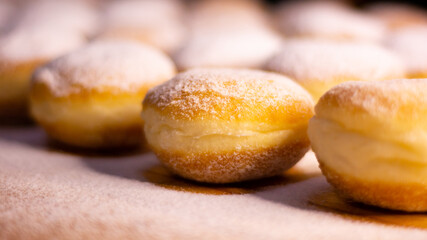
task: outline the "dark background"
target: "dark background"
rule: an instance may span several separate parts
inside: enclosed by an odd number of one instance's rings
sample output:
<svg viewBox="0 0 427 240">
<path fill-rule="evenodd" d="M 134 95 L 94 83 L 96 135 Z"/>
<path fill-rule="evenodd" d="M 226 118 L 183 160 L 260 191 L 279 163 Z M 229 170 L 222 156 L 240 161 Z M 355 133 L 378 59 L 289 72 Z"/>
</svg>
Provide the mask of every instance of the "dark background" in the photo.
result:
<svg viewBox="0 0 427 240">
<path fill-rule="evenodd" d="M 351 2 L 356 6 L 363 7 L 364 5 L 368 5 L 369 3 L 384 2 L 390 2 L 407 4 L 422 7 L 426 9 L 427 7 L 427 1 L 415 0 L 404 1 L 402 0 L 399 1 L 395 0 L 386 1 L 382 0 L 378 1 L 372 0 L 354 0 L 352 1 L 348 1 L 346 2 Z M 267 2 L 274 4 L 282 2 L 284 2 L 287 0 L 267 0 Z"/>
</svg>

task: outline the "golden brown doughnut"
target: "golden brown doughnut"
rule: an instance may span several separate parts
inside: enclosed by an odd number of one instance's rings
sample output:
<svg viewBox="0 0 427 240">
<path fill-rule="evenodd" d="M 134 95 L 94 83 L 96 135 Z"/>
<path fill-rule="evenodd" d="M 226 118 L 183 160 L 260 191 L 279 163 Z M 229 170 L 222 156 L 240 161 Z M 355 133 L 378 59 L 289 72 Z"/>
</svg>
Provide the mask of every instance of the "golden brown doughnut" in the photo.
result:
<svg viewBox="0 0 427 240">
<path fill-rule="evenodd" d="M 278 72 L 295 80 L 311 93 L 316 102 L 322 94 L 337 84 L 348 81 L 360 81 L 387 80 L 405 77 L 404 64 L 399 57 L 392 52 L 379 46 L 364 43 L 309 40 L 291 40 L 284 43 L 282 50 L 277 55 L 272 57 L 266 64 L 265 68 L 268 70 Z"/>
<path fill-rule="evenodd" d="M 338 85 L 327 92 L 319 101 L 315 108 L 315 116 L 310 121 L 308 131 L 313 150 L 316 154 L 322 170 L 328 181 L 341 192 L 353 199 L 364 203 L 391 209 L 407 211 L 427 211 L 427 205 L 427 134 L 427 98 L 425 92 L 427 85 L 427 79 L 403 79 L 377 82 L 349 82 Z"/>
<path fill-rule="evenodd" d="M 29 84 L 31 76 L 36 68 L 48 61 L 52 58 L 81 46 L 86 40 L 80 36 L 70 32 L 60 36 L 51 30 L 43 30 L 39 29 L 34 31 L 25 31 L 18 30 L 0 37 L 0 118 L 24 118 L 28 116 L 27 107 Z"/>
<path fill-rule="evenodd" d="M 90 44 L 79 50 L 57 59 L 37 70 L 33 78 L 30 99 L 31 112 L 36 121 L 43 127 L 49 136 L 56 140 L 73 146 L 96 149 L 105 148 L 118 148 L 134 146 L 139 144 L 142 137 L 141 133 L 142 123 L 140 116 L 142 99 L 148 89 L 172 77 L 175 73 L 175 67 L 169 58 L 158 50 L 135 42 L 101 41 Z"/>
<path fill-rule="evenodd" d="M 96 17 L 89 7 L 78 1 L 37 1 L 37 3 L 30 3 L 18 12 L 6 27 L 7 31 L 3 32 L 0 37 L 0 118 L 16 119 L 28 117 L 27 107 L 29 84 L 33 71 L 44 63 L 75 49 L 86 43 L 86 37 L 92 35 L 96 27 Z"/>
<path fill-rule="evenodd" d="M 277 175 L 295 164 L 310 147 L 306 133 L 307 122 L 312 115 L 312 99 L 306 91 L 287 78 L 276 74 L 253 70 L 221 69 L 193 69 L 180 74 L 171 80 L 150 90 L 147 94 L 143 104 L 144 131 L 149 145 L 162 163 L 175 173 L 183 177 L 203 182 L 224 183 L 241 181 Z"/>
</svg>

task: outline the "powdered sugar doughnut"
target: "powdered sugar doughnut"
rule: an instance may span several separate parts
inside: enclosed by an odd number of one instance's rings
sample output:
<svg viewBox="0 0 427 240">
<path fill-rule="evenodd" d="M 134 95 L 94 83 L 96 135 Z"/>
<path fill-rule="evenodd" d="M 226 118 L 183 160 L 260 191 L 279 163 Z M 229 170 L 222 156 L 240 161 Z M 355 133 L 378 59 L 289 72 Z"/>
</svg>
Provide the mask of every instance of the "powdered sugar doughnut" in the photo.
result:
<svg viewBox="0 0 427 240">
<path fill-rule="evenodd" d="M 24 5 L 23 9 L 19 11 L 11 22 L 12 26 L 9 27 L 14 29 L 49 28 L 53 31 L 73 31 L 86 37 L 91 37 L 97 33 L 99 26 L 99 17 L 97 11 L 84 1 L 74 0 L 63 0 L 59 1 L 53 0 L 40 0 L 36 1 L 33 1 Z"/>
<path fill-rule="evenodd" d="M 188 40 L 187 44 L 181 49 L 176 52 L 173 57 L 177 65 L 179 70 L 185 70 L 198 67 L 234 67 L 257 68 L 262 66 L 266 60 L 279 51 L 282 41 L 280 37 L 273 32 L 267 29 L 256 29 L 244 31 L 207 33 L 203 34 L 196 34 Z"/>
<path fill-rule="evenodd" d="M 331 184 L 348 196 L 361 202 L 391 209 L 409 211 L 427 211 L 427 161 L 426 123 L 427 119 L 427 98 L 425 92 L 427 85 L 427 79 L 402 79 L 379 82 L 347 82 L 334 87 L 321 98 L 316 106 L 316 116 L 310 120 L 308 132 L 312 144 L 312 148 L 316 155 L 323 173 Z"/>
<path fill-rule="evenodd" d="M 83 37 L 72 32 L 66 31 L 61 33 L 46 29 L 23 30 L 19 29 L 0 37 L 0 116 L 3 118 L 22 118 L 27 116 L 27 105 L 29 84 L 31 75 L 36 68 L 46 62 L 55 57 L 75 49 L 79 47 L 86 42 Z"/>
<path fill-rule="evenodd" d="M 259 1 L 235 0 L 205 0 L 201 1 L 194 1 L 190 6 L 188 23 L 192 32 L 208 32 L 244 30 L 258 28 L 264 28 L 269 25 L 269 20 L 266 11 Z"/>
<path fill-rule="evenodd" d="M 276 14 L 277 24 L 279 28 L 286 37 L 311 38 L 315 38 L 335 40 L 366 41 L 372 41 L 377 42 L 383 39 L 386 29 L 382 21 L 351 9 L 338 1 L 293 1 L 295 2 L 285 3 L 280 6 Z"/>
<path fill-rule="evenodd" d="M 184 23 L 184 7 L 180 1 L 170 0 L 126 0 L 124 1 L 114 1 L 110 3 L 105 7 L 104 16 L 105 23 L 100 38 L 107 38 L 133 39 L 159 48 L 166 52 L 170 53 L 179 47 L 185 38 L 186 30 Z"/>
<path fill-rule="evenodd" d="M 96 23 L 94 13 L 85 5 L 76 1 L 38 1 L 27 5 L 17 14 L 13 18 L 10 24 L 6 27 L 7 31 L 0 36 L 0 118 L 22 118 L 27 116 L 27 107 L 29 83 L 31 75 L 37 67 L 50 60 L 75 49 L 86 43 L 86 39 L 94 30 Z"/>
<path fill-rule="evenodd" d="M 409 78 L 427 78 L 427 26 L 414 26 L 400 29 L 390 33 L 385 42 L 385 45 L 398 54 L 403 60 L 406 66 Z"/>
<path fill-rule="evenodd" d="M 234 67 L 259 68 L 267 59 L 278 51 L 281 45 L 282 40 L 280 36 L 269 26 L 265 12 L 261 5 L 254 1 L 238 0 L 207 0 L 205 1 L 196 1 L 191 5 L 189 17 L 189 36 L 185 44 L 174 53 L 173 57 L 179 69 L 184 70 L 200 67 Z"/>
<path fill-rule="evenodd" d="M 67 144 L 80 147 L 93 148 L 124 147 L 137 145 L 140 141 L 142 124 L 140 117 L 141 107 L 140 103 L 148 89 L 172 77 L 175 73 L 174 65 L 169 58 L 154 48 L 130 42 L 105 41 L 92 43 L 86 47 L 57 59 L 37 70 L 33 78 L 30 99 L 31 112 L 35 119 L 46 131 L 52 138 Z"/>
<path fill-rule="evenodd" d="M 310 40 L 294 40 L 292 41 L 287 41 L 280 53 L 270 59 L 266 65 L 266 69 L 280 73 L 290 77 L 299 83 L 311 93 L 315 100 L 319 99 L 321 95 L 334 86 L 345 81 L 362 81 L 385 80 L 405 77 L 404 64 L 394 53 L 375 45 L 354 42 L 350 43 Z"/>
<path fill-rule="evenodd" d="M 144 129 L 148 143 L 157 156 L 169 169 L 183 177 L 203 182 L 222 183 L 241 181 L 277 175 L 294 165 L 305 153 L 309 147 L 306 134 L 307 124 L 312 115 L 313 102 L 309 94 L 294 82 L 285 77 L 276 74 L 253 70 L 219 69 L 193 69 L 178 75 L 171 80 L 150 90 L 143 103 L 143 118 L 145 122 Z"/>
</svg>

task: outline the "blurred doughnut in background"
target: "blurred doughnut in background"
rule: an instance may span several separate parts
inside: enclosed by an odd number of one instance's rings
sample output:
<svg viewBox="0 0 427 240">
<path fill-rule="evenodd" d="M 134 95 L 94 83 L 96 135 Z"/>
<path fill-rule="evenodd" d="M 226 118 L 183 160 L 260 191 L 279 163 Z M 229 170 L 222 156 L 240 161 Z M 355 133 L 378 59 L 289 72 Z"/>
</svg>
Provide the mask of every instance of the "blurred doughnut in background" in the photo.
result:
<svg viewBox="0 0 427 240">
<path fill-rule="evenodd" d="M 408 77 L 413 78 L 427 78 L 427 25 L 418 25 L 404 28 L 400 28 L 397 30 L 390 33 L 385 42 L 385 45 L 398 54 L 403 59 L 407 69 Z"/>
<path fill-rule="evenodd" d="M 31 114 L 40 126 L 42 126 L 51 138 L 74 147 L 93 149 L 114 149 L 138 147 L 142 138 L 142 129 L 143 123 L 140 116 L 142 109 L 141 102 L 148 90 L 153 87 L 166 81 L 175 75 L 175 67 L 170 58 L 160 51 L 152 47 L 135 42 L 115 40 L 99 40 L 85 46 L 85 47 L 56 59 L 38 69 L 33 76 L 30 91 L 30 108 Z"/>
<path fill-rule="evenodd" d="M 174 58 L 179 70 L 185 70 L 196 67 L 235 67 L 258 68 L 272 55 L 280 49 L 281 43 L 281 38 L 273 29 L 268 17 L 268 13 L 266 7 L 259 2 L 253 1 L 237 0 L 233 1 L 219 0 L 207 0 L 205 1 L 194 1 L 190 6 L 188 21 L 189 27 L 189 32 L 187 42 L 174 54 Z"/>
<path fill-rule="evenodd" d="M 98 23 L 97 12 L 88 5 L 82 1 L 62 1 L 44 0 L 15 5 L 15 10 L 8 18 L 4 20 L 5 24 L 1 27 L 0 42 L 0 114 L 1 118 L 19 119 L 27 117 L 27 108 L 29 81 L 32 74 L 37 67 L 50 60 L 70 51 L 78 48 L 86 43 L 89 37 L 95 35 Z"/>
<path fill-rule="evenodd" d="M 377 47 L 385 47 L 403 61 L 408 77 L 425 77 L 427 71 L 425 58 L 427 50 L 426 38 L 427 12 L 420 1 L 365 1 L 361 0 L 347 1 L 314 1 L 196 0 L 69 0 L 62 1 L 47 0 L 2 0 L 0 4 L 0 118 L 28 118 L 27 107 L 29 79 L 37 67 L 58 57 L 85 46 L 89 42 L 100 39 L 120 39 L 149 45 L 169 55 L 180 72 L 198 67 L 215 67 L 265 69 L 271 58 L 289 49 L 288 44 L 296 39 L 329 41 L 333 42 L 371 44 Z M 288 71 L 277 71 L 290 78 L 295 77 L 291 73 L 301 67 L 296 60 L 287 67 Z M 309 84 L 306 88 L 314 89 L 313 92 L 323 93 L 335 84 L 329 85 L 323 89 L 314 84 Z M 329 46 L 331 52 L 340 51 L 339 44 Z M 380 58 L 373 57 L 368 61 L 375 64 Z M 325 57 L 321 60 L 327 65 L 329 57 Z M 310 64 L 304 67 L 306 72 L 310 71 Z M 335 68 L 336 60 L 331 69 L 339 69 L 339 65 Z M 315 54 L 308 53 L 309 57 L 316 58 Z M 366 81 L 375 80 L 367 77 Z"/>
<path fill-rule="evenodd" d="M 397 55 L 381 46 L 367 43 L 353 42 L 341 42 L 322 40 L 295 39 L 286 41 L 280 53 L 271 58 L 266 65 L 266 69 L 275 72 L 281 73 L 293 79 L 311 93 L 316 102 L 323 94 L 336 85 L 348 81 L 380 81 L 406 77 L 404 64 Z"/>
<path fill-rule="evenodd" d="M 285 37 L 300 38 L 313 38 L 337 40 L 350 41 L 360 41 L 377 42 L 381 40 L 384 36 L 386 28 L 385 24 L 379 20 L 372 17 L 365 13 L 358 11 L 343 3 L 338 1 L 294 1 L 279 4 L 275 12 L 275 16 L 277 23 L 278 29 L 283 33 Z"/>
<path fill-rule="evenodd" d="M 131 39 L 152 45 L 168 53 L 172 52 L 183 43 L 186 33 L 186 27 L 184 24 L 185 7 L 181 1 L 171 0 L 125 0 L 121 1 L 110 1 L 102 7 L 102 25 L 100 38 L 110 38 Z"/>
</svg>

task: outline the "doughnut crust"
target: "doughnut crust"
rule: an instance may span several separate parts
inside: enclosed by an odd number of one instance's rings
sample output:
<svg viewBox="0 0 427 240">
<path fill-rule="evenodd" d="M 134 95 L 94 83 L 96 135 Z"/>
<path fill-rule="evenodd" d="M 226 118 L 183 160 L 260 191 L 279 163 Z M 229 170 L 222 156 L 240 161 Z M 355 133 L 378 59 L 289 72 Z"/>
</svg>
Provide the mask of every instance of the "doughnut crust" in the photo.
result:
<svg viewBox="0 0 427 240">
<path fill-rule="evenodd" d="M 141 128 L 143 123 L 140 117 L 141 107 L 140 103 L 148 89 L 167 80 L 175 74 L 175 67 L 169 58 L 157 50 L 147 46 L 131 42 L 109 41 L 93 43 L 84 48 L 63 57 L 57 59 L 37 70 L 33 78 L 30 96 L 31 113 L 35 119 L 53 139 L 73 146 L 96 149 L 132 147 L 137 145 L 141 142 L 142 134 Z"/>
<path fill-rule="evenodd" d="M 76 94 L 60 97 L 54 96 L 45 84 L 35 84 L 32 88 L 31 92 L 32 114 L 37 121 L 39 125 L 43 127 L 50 137 L 72 146 L 97 149 L 100 148 L 112 148 L 131 147 L 136 145 L 140 141 L 142 134 L 141 128 L 142 122 L 136 113 L 140 112 L 140 102 L 148 88 L 147 87 L 141 88 L 137 93 L 114 93 L 114 89 L 108 90 L 101 92 L 84 90 Z"/>
<path fill-rule="evenodd" d="M 19 119 L 28 117 L 28 95 L 31 77 L 35 69 L 57 56 L 78 48 L 86 41 L 76 33 L 68 32 L 60 36 L 50 29 L 35 29 L 33 30 L 18 30 L 10 32 L 0 37 L 0 115 L 2 118 Z"/>
<path fill-rule="evenodd" d="M 426 132 L 427 128 L 427 98 L 423 90 L 427 87 L 427 79 L 403 79 L 378 82 L 347 82 L 334 87 L 321 98 L 315 108 L 315 116 L 310 120 L 308 134 L 322 170 L 329 182 L 344 194 L 356 200 L 364 203 L 391 209 L 407 211 L 427 211 L 427 152 Z"/>
<path fill-rule="evenodd" d="M 145 136 L 149 145 L 163 163 L 174 172 L 183 177 L 203 182 L 224 183 L 241 181 L 276 175 L 293 166 L 305 153 L 310 148 L 306 132 L 308 120 L 312 115 L 312 100 L 307 92 L 287 78 L 279 75 L 252 70 L 212 69 L 194 69 L 180 74 L 171 80 L 150 90 L 143 103 L 143 115 Z"/>
<path fill-rule="evenodd" d="M 24 119 L 28 117 L 28 104 L 29 84 L 29 80 L 34 70 L 45 61 L 36 61 L 14 64 L 0 63 L 0 85 L 2 89 L 0 92 L 0 118 L 13 120 Z"/>
<path fill-rule="evenodd" d="M 265 69 L 277 72 L 289 77 L 296 81 L 312 94 L 313 98 L 317 100 L 328 90 L 337 84 L 348 81 L 362 81 L 385 80 L 395 79 L 405 77 L 405 71 L 404 64 L 399 57 L 386 49 L 372 44 L 359 43 L 310 40 L 290 40 L 285 43 L 280 53 L 272 57 L 266 64 Z"/>
</svg>

